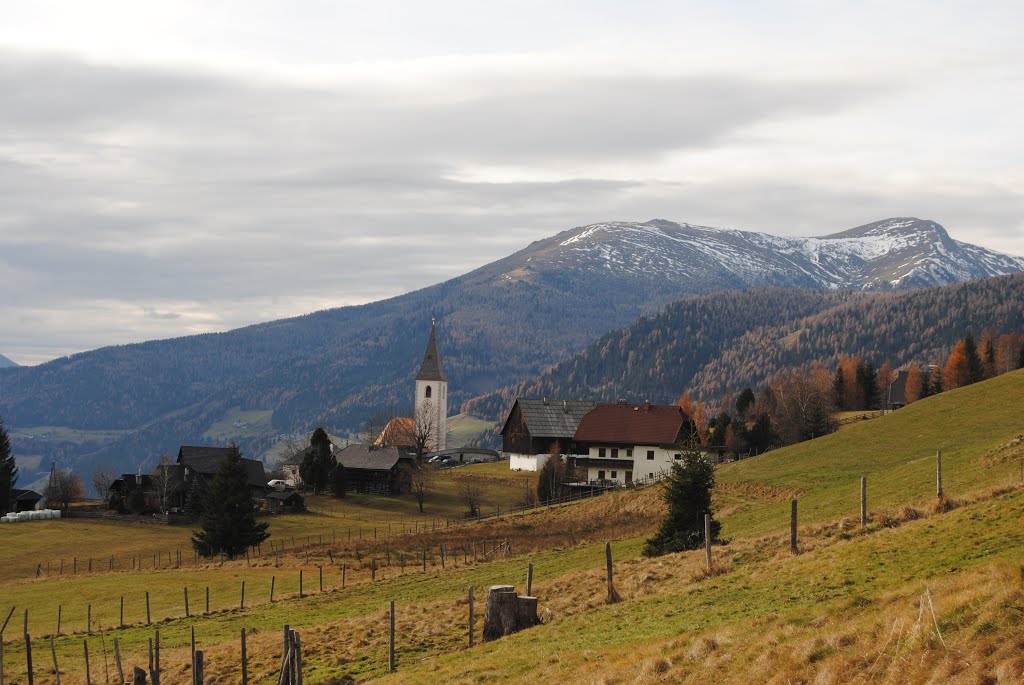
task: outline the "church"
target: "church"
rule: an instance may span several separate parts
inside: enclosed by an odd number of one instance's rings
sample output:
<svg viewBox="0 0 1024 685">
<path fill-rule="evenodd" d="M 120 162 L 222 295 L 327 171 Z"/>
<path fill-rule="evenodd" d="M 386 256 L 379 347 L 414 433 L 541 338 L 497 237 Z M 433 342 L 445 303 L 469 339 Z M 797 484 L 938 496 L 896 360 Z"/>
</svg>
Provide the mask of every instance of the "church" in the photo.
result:
<svg viewBox="0 0 1024 685">
<path fill-rule="evenodd" d="M 447 446 L 447 420 L 448 400 L 447 396 L 448 380 L 444 371 L 436 339 L 436 321 L 432 320 L 430 336 L 421 366 L 415 381 L 415 415 L 416 429 L 429 437 L 427 443 L 428 451 L 437 452 L 445 450 Z"/>
<path fill-rule="evenodd" d="M 415 379 L 414 417 L 393 417 L 373 442 L 374 446 L 381 447 L 391 446 L 411 450 L 415 449 L 419 437 L 425 439 L 425 452 L 439 452 L 447 449 L 448 380 L 444 370 L 436 339 L 436 321 L 432 321 L 431 332 L 420 368 Z"/>
</svg>

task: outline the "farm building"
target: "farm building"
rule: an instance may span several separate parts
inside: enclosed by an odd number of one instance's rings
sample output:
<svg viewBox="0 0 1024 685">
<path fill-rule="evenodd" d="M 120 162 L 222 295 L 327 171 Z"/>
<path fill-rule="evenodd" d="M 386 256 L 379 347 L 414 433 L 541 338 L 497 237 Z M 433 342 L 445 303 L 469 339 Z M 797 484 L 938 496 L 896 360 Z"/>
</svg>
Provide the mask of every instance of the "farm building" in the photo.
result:
<svg viewBox="0 0 1024 685">
<path fill-rule="evenodd" d="M 345 469 L 348 490 L 362 493 L 399 494 L 400 486 L 400 468 L 405 465 L 412 466 L 416 458 L 408 452 L 395 446 L 377 447 L 361 444 L 353 444 L 336 453 L 337 460 Z"/>
<path fill-rule="evenodd" d="M 304 498 L 295 491 L 271 491 L 266 494 L 266 507 L 268 511 L 273 513 L 296 512 L 300 512 L 305 510 Z"/>
<path fill-rule="evenodd" d="M 629 404 L 623 401 L 615 404 L 599 404 L 582 418 L 574 436 L 575 443 L 584 447 L 582 453 L 586 455 L 575 458 L 575 466 L 586 468 L 588 481 L 601 484 L 624 484 L 658 475 L 669 470 L 673 461 L 683 459 L 679 444 L 689 426 L 689 419 L 680 407 L 675 405 Z"/>
<path fill-rule="evenodd" d="M 502 428 L 502 453 L 508 456 L 511 470 L 539 471 L 557 442 L 561 454 L 586 454 L 586 449 L 577 442 L 574 436 L 583 417 L 596 407 L 596 403 L 588 401 L 518 398 L 513 406 Z"/>
<path fill-rule="evenodd" d="M 42 495 L 31 490 L 21 489 L 11 489 L 12 501 L 12 511 L 2 513 L 15 513 L 35 510 L 42 499 Z"/>
</svg>

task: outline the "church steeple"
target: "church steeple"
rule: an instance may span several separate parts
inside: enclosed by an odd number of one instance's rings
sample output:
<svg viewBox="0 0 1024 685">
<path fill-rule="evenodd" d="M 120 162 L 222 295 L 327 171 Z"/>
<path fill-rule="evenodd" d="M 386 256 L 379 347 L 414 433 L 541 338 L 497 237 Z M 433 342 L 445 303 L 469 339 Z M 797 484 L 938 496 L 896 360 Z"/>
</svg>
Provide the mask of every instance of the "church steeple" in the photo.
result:
<svg viewBox="0 0 1024 685">
<path fill-rule="evenodd" d="M 432 319 L 432 326 L 427 347 L 420 370 L 416 377 L 416 381 L 442 381 L 447 382 L 447 377 L 444 372 L 437 346 L 436 337 L 436 322 Z"/>
<path fill-rule="evenodd" d="M 447 392 L 448 380 L 443 368 L 436 338 L 436 321 L 432 320 L 432 325 L 428 343 L 421 367 L 416 377 L 415 418 L 417 429 L 429 436 L 427 443 L 430 451 L 443 451 L 447 446 L 447 413 L 448 407 Z"/>
</svg>

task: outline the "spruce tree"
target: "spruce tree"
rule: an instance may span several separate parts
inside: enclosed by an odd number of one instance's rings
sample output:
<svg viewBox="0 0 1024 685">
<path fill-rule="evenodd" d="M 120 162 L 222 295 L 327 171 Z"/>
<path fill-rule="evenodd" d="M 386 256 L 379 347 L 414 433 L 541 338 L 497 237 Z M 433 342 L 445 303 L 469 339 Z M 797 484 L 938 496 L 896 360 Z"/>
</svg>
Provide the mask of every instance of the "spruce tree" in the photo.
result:
<svg viewBox="0 0 1024 685">
<path fill-rule="evenodd" d="M 983 365 L 972 333 L 968 332 L 963 340 L 964 344 L 964 350 L 967 361 L 967 377 L 965 385 L 975 383 L 984 379 Z"/>
<path fill-rule="evenodd" d="M 755 397 L 754 393 L 750 387 L 746 387 L 739 395 L 735 404 L 736 411 L 741 418 L 745 418 L 748 410 L 755 404 Z"/>
<path fill-rule="evenodd" d="M 186 494 L 185 509 L 186 515 L 192 520 L 198 520 L 202 515 L 206 494 L 203 478 L 197 474 L 192 477 L 192 481 Z"/>
<path fill-rule="evenodd" d="M 201 530 L 193 532 L 192 544 L 199 553 L 208 557 L 223 553 L 232 558 L 268 538 L 268 523 L 257 523 L 255 519 L 255 506 L 248 483 L 247 471 L 237 446 L 233 443 L 208 489 L 200 519 Z"/>
<path fill-rule="evenodd" d="M 336 463 L 336 459 L 331 450 L 331 442 L 329 436 L 322 427 L 318 427 L 312 434 L 310 440 L 310 448 L 306 452 L 300 465 L 300 476 L 306 484 L 313 487 L 315 493 L 319 493 L 328 487 Z"/>
<path fill-rule="evenodd" d="M 833 380 L 833 399 L 836 409 L 840 411 L 846 409 L 844 405 L 845 399 L 845 380 L 842 365 L 837 367 Z"/>
<path fill-rule="evenodd" d="M 15 458 L 12 451 L 8 434 L 4 426 L 2 417 L 0 417 L 0 516 L 13 510 L 12 491 L 17 482 L 18 476 L 18 470 Z"/>
<path fill-rule="evenodd" d="M 338 462 L 331 472 L 330 479 L 330 487 L 332 492 L 336 497 L 345 498 L 347 487 L 347 475 L 344 466 Z"/>
<path fill-rule="evenodd" d="M 713 464 L 698 453 L 692 450 L 684 453 L 682 460 L 673 462 L 671 470 L 665 481 L 664 497 L 668 511 L 655 536 L 646 541 L 643 552 L 644 556 L 658 556 L 669 553 L 700 548 L 704 545 L 704 516 L 711 513 L 711 496 L 715 481 Z M 711 526 L 712 541 L 716 540 L 721 527 L 721 523 L 712 519 Z"/>
</svg>

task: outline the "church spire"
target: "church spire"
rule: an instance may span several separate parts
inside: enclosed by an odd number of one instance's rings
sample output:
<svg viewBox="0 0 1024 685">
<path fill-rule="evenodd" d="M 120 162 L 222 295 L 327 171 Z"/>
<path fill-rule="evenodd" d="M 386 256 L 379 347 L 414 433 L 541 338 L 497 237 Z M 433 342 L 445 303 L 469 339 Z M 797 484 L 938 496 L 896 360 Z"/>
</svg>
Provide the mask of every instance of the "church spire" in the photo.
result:
<svg viewBox="0 0 1024 685">
<path fill-rule="evenodd" d="M 442 381 L 447 382 L 447 377 L 444 372 L 436 340 L 436 323 L 432 318 L 432 326 L 427 348 L 423 360 L 420 370 L 416 377 L 416 381 Z"/>
</svg>

